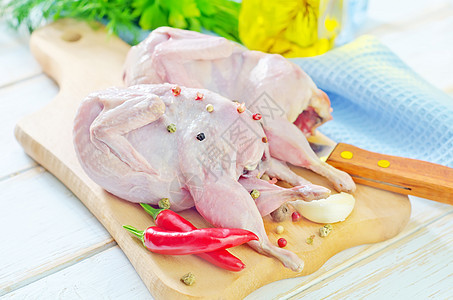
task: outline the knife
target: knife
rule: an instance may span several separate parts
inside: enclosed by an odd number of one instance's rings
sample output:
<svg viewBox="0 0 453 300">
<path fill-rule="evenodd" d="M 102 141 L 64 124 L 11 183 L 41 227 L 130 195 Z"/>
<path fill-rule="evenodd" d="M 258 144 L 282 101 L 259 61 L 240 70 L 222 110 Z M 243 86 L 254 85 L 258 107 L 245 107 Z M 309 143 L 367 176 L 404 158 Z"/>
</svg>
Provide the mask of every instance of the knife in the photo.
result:
<svg viewBox="0 0 453 300">
<path fill-rule="evenodd" d="M 420 160 L 388 155 L 373 152 L 345 143 L 336 143 L 319 133 L 313 136 L 308 139 L 314 151 L 320 158 L 336 168 L 349 173 L 355 182 L 402 194 L 411 195 L 453 205 L 453 168 Z"/>
</svg>

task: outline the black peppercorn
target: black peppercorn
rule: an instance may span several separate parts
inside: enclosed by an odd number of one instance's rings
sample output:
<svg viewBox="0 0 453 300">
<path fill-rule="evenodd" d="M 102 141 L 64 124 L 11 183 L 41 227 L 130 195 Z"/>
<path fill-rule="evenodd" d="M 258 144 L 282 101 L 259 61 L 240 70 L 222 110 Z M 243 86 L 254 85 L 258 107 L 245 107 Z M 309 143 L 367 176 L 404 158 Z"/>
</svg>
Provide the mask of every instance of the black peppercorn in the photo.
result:
<svg viewBox="0 0 453 300">
<path fill-rule="evenodd" d="M 205 138 L 205 134 L 204 133 L 201 133 L 197 134 L 196 138 L 200 141 L 203 141 Z"/>
</svg>

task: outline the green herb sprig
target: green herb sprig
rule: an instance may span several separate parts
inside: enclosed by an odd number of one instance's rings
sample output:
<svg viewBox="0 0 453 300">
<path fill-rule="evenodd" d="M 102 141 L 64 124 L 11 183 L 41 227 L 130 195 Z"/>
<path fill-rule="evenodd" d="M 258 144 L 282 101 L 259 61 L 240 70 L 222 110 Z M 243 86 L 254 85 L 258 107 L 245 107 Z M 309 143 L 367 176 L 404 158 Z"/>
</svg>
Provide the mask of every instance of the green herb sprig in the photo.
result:
<svg viewBox="0 0 453 300">
<path fill-rule="evenodd" d="M 167 26 L 198 31 L 204 28 L 232 40 L 239 42 L 238 25 L 238 19 L 240 3 L 229 0 L 0 0 L 0 16 L 6 19 L 12 27 L 17 28 L 23 26 L 27 27 L 30 32 L 47 22 L 63 18 L 73 18 L 90 22 L 99 21 L 105 24 L 110 33 L 118 34 L 126 31 L 133 35 L 134 39 L 129 43 L 134 44 L 138 42 L 137 38 L 141 30 L 151 30 L 161 26 Z"/>
</svg>

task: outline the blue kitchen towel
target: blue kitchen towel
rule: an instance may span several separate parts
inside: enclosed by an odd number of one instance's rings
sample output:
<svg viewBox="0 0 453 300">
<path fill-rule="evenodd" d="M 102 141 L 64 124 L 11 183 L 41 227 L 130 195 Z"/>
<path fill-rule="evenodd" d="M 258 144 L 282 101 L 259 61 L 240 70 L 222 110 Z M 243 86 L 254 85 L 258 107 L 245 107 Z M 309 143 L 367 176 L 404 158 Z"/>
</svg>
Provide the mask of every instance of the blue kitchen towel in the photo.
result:
<svg viewBox="0 0 453 300">
<path fill-rule="evenodd" d="M 430 84 L 412 70 L 389 49 L 372 36 L 363 36 L 348 44 L 316 57 L 291 59 L 309 74 L 317 85 L 329 95 L 332 103 L 334 119 L 321 126 L 319 130 L 324 134 L 337 142 L 345 142 L 375 152 L 418 159 L 453 167 L 453 98 Z"/>
</svg>

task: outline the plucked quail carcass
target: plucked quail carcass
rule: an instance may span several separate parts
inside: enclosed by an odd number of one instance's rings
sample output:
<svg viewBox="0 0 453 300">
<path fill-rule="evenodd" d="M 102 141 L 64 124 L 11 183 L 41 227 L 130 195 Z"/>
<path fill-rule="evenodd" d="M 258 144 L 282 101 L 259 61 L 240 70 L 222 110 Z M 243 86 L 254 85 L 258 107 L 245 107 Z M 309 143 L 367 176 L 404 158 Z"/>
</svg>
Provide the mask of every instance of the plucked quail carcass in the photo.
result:
<svg viewBox="0 0 453 300">
<path fill-rule="evenodd" d="M 256 120 L 250 111 L 240 109 L 239 105 L 209 90 L 179 87 L 169 84 L 144 85 L 125 88 L 112 88 L 90 94 L 82 103 L 76 115 L 74 126 L 74 142 L 77 155 L 84 170 L 97 183 L 112 194 L 129 201 L 156 204 L 162 198 L 169 198 L 172 209 L 177 211 L 194 207 L 208 222 L 217 227 L 244 228 L 258 235 L 259 241 L 248 242 L 250 246 L 258 252 L 277 258 L 287 267 L 295 271 L 302 271 L 303 261 L 294 253 L 271 244 L 265 232 L 262 216 L 271 212 L 287 201 L 298 199 L 310 200 L 328 197 L 330 191 L 326 188 L 308 183 L 289 169 L 285 164 L 271 156 L 262 120 Z M 258 178 L 265 172 L 294 184 L 293 188 L 285 189 Z M 260 196 L 255 200 L 250 194 L 251 189 L 260 190 Z"/>
<path fill-rule="evenodd" d="M 126 85 L 132 85 L 146 83 L 173 83 L 195 88 L 204 88 L 218 93 L 226 98 L 243 102 L 247 108 L 263 117 L 264 130 L 269 140 L 270 155 L 280 161 L 307 168 L 328 178 L 338 191 L 351 192 L 355 190 L 355 185 L 350 176 L 346 173 L 336 169 L 324 162 L 319 160 L 307 142 L 306 137 L 314 132 L 315 128 L 331 118 L 330 101 L 326 94 L 317 88 L 309 76 L 299 67 L 279 55 L 248 50 L 240 45 L 222 38 L 189 31 L 166 27 L 162 27 L 153 31 L 148 38 L 130 50 L 126 60 L 124 78 Z"/>
</svg>

